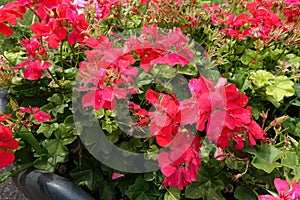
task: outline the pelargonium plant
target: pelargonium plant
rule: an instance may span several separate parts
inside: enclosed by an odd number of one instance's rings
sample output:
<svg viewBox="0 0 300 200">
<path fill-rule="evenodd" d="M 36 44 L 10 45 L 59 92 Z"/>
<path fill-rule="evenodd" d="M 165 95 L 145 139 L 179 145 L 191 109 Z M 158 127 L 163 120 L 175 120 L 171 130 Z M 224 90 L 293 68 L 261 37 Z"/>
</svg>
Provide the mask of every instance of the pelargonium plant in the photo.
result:
<svg viewBox="0 0 300 200">
<path fill-rule="evenodd" d="M 299 75 L 300 52 L 299 47 L 300 27 L 299 23 L 300 1 L 277 1 L 245 0 L 222 2 L 179 0 L 170 1 L 156 0 L 140 1 L 118 0 L 111 1 L 57 0 L 18 0 L 0 6 L 0 30 L 3 45 L 1 63 L 15 72 L 8 75 L 2 70 L 9 83 L 9 101 L 5 112 L 0 112 L 0 167 L 6 167 L 13 164 L 13 169 L 0 176 L 2 181 L 20 171 L 30 167 L 52 172 L 68 178 L 99 199 L 299 199 L 300 189 L 299 140 L 300 136 L 299 99 L 300 94 Z"/>
</svg>

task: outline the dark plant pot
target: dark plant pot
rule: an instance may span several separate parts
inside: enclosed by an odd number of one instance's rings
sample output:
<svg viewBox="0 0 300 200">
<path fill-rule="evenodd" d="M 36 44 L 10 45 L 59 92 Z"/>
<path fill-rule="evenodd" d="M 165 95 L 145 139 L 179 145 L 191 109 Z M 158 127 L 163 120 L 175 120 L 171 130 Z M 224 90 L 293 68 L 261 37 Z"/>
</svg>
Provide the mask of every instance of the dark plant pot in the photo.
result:
<svg viewBox="0 0 300 200">
<path fill-rule="evenodd" d="M 0 90 L 0 111 L 5 112 L 7 103 L 8 103 L 8 99 L 7 97 L 8 93 L 8 89 L 4 89 Z"/>
<path fill-rule="evenodd" d="M 47 172 L 39 170 L 27 169 L 16 174 L 13 178 L 15 180 L 16 184 L 29 200 L 94 200 L 94 198 L 84 191 L 79 187 L 67 179 L 52 173 Z"/>
</svg>

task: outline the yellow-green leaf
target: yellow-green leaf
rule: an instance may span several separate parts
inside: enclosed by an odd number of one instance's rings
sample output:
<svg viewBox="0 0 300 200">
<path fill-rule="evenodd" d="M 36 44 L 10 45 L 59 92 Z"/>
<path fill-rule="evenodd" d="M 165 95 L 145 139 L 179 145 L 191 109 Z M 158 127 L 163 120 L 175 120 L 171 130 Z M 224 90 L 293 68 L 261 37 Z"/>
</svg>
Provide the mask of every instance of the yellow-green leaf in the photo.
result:
<svg viewBox="0 0 300 200">
<path fill-rule="evenodd" d="M 273 84 L 266 87 L 266 94 L 274 97 L 276 101 L 281 101 L 284 97 L 288 97 L 293 96 L 295 92 L 293 86 L 294 85 L 293 81 L 289 80 L 288 77 L 284 76 L 277 76 L 274 80 Z"/>
</svg>

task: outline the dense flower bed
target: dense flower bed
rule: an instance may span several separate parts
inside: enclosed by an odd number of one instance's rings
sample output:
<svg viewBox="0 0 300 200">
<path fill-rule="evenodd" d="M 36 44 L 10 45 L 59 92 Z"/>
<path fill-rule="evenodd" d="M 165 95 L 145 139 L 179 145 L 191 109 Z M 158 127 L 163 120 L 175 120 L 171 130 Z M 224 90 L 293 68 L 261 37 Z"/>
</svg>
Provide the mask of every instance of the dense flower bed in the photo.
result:
<svg viewBox="0 0 300 200">
<path fill-rule="evenodd" d="M 299 75 L 300 51 L 300 0 L 277 1 L 243 0 L 223 2 L 180 0 L 165 1 L 161 0 L 130 1 L 126 0 L 100 1 L 68 0 L 19 0 L 0 6 L 1 59 L 0 66 L 1 87 L 9 89 L 9 102 L 5 113 L 0 113 L 0 168 L 14 163 L 14 169 L 0 176 L 2 181 L 20 170 L 30 167 L 54 172 L 68 178 L 99 199 L 300 199 L 300 189 L 299 141 L 300 135 L 299 101 L 300 93 Z M 99 133 L 91 129 L 95 120 L 109 142 L 98 138 Z M 115 147 L 122 149 L 125 160 L 119 159 L 113 151 Z M 128 152 L 143 156 L 143 163 L 136 157 L 132 160 Z M 80 121 L 79 115 L 88 120 Z M 127 171 L 120 166 L 131 168 Z"/>
</svg>

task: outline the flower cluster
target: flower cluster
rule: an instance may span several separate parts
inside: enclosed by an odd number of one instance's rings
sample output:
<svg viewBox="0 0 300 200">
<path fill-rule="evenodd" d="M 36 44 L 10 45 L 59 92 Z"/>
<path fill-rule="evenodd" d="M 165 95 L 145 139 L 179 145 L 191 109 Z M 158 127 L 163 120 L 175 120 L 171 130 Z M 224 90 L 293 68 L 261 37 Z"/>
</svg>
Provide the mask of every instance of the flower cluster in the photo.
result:
<svg viewBox="0 0 300 200">
<path fill-rule="evenodd" d="M 273 40 L 280 40 L 285 33 L 290 33 L 294 32 L 295 27 L 297 24 L 296 20 L 299 20 L 299 2 L 296 1 L 294 2 L 285 1 L 279 2 L 255 0 L 250 2 L 248 1 L 241 1 L 242 7 L 245 9 L 240 13 L 234 13 L 230 10 L 226 10 L 221 9 L 218 5 L 214 5 L 211 7 L 207 4 L 202 7 L 210 13 L 211 20 L 214 25 L 221 27 L 221 32 L 223 32 L 228 36 L 239 40 L 243 40 L 247 37 L 251 37 L 256 40 L 260 39 L 264 41 L 264 43 L 268 43 Z"/>
<path fill-rule="evenodd" d="M 242 150 L 247 137 L 250 146 L 255 145 L 257 139 L 266 140 L 266 134 L 252 118 L 251 106 L 246 107 L 249 98 L 238 91 L 234 84 L 225 85 L 227 81 L 222 77 L 215 86 L 212 79 L 201 77 L 189 80 L 191 98 L 179 101 L 171 89 L 160 92 L 150 89 L 144 92 L 147 103 L 153 106 L 154 110 L 149 111 L 130 99 L 128 104 L 133 116 L 137 119 L 135 124 L 139 126 L 148 126 L 152 137 L 155 137 L 157 144 L 162 147 L 171 147 L 170 152 L 161 152 L 159 156 L 159 163 L 161 163 L 163 173 L 166 177 L 163 184 L 172 187 L 177 186 L 181 189 L 196 179 L 197 175 L 197 170 L 200 166 L 199 147 L 200 141 L 195 147 L 191 143 L 187 154 L 183 149 L 176 160 L 171 154 L 179 153 L 178 144 L 185 146 L 184 137 L 190 137 L 191 133 L 184 132 L 186 125 L 194 125 L 199 132 L 205 131 L 209 140 L 216 142 L 217 146 L 223 149 L 229 147 L 230 139 L 235 142 L 234 148 Z M 97 110 L 104 108 L 112 110 L 117 106 L 117 99 L 125 99 L 129 96 L 137 94 L 138 89 L 135 79 L 140 73 L 135 64 L 138 59 L 143 73 L 151 73 L 155 66 L 161 64 L 176 65 L 184 67 L 191 62 L 194 56 L 193 51 L 187 48 L 188 41 L 183 35 L 180 29 L 176 28 L 168 32 L 166 36 L 159 33 L 156 27 L 145 26 L 141 33 L 142 38 L 132 37 L 124 41 L 125 49 L 114 48 L 113 42 L 109 42 L 107 38 L 102 38 L 98 40 L 89 40 L 95 49 L 86 51 L 88 61 L 80 62 L 80 75 L 83 85 L 78 91 L 85 92 L 82 98 L 82 105 L 86 107 L 90 106 Z M 193 177 L 186 177 L 188 172 Z M 182 138 L 174 143 L 177 137 Z"/>
<path fill-rule="evenodd" d="M 207 1 L 183 0 L 88 0 L 17 0 L 0 7 L 0 31 L 10 43 L 16 42 L 12 49 L 6 47 L 0 60 L 0 82 L 10 82 L 7 111 L 14 115 L 0 114 L 0 167 L 9 166 L 14 160 L 14 150 L 20 151 L 19 155 L 27 155 L 28 159 L 16 159 L 15 166 L 26 164 L 27 160 L 36 168 L 56 172 L 73 178 L 74 182 L 102 195 L 99 199 L 127 198 L 132 199 L 144 198 L 155 199 L 167 198 L 202 199 L 231 195 L 240 200 L 246 190 L 248 196 L 258 195 L 260 188 L 266 189 L 270 179 L 281 176 L 298 178 L 298 159 L 300 119 L 298 113 L 299 103 L 299 49 L 288 44 L 299 44 L 299 30 L 300 0 L 273 1 L 269 0 L 230 0 L 223 5 L 204 5 Z M 77 123 L 78 115 L 91 111 L 87 119 L 96 118 L 108 140 L 125 151 L 144 154 L 146 161 L 141 169 L 152 168 L 151 161 L 157 161 L 160 172 L 151 172 L 132 176 L 103 165 L 98 157 L 92 157 L 100 145 L 107 149 L 104 153 L 113 155 L 103 142 L 95 140 L 86 128 L 91 128 L 90 123 Z M 299 183 L 289 182 L 276 178 L 274 183 L 279 195 L 262 195 L 258 199 L 299 199 Z M 31 25 L 24 27 L 21 20 L 15 32 L 21 27 L 27 29 L 20 39 L 6 37 L 13 34 L 12 27 L 25 15 Z M 207 52 L 197 49 L 201 44 Z M 13 69 L 16 73 L 8 73 L 7 69 Z M 102 188 L 102 180 L 108 183 Z M 131 160 L 123 163 L 130 166 Z M 271 173 L 275 168 L 278 173 Z M 131 177 L 138 177 L 135 182 Z M 168 187 L 176 187 L 183 191 Z M 213 65 L 217 70 L 211 70 Z M 82 176 L 83 169 L 86 176 Z"/>
</svg>

